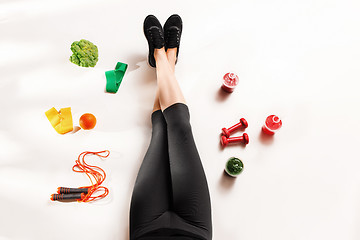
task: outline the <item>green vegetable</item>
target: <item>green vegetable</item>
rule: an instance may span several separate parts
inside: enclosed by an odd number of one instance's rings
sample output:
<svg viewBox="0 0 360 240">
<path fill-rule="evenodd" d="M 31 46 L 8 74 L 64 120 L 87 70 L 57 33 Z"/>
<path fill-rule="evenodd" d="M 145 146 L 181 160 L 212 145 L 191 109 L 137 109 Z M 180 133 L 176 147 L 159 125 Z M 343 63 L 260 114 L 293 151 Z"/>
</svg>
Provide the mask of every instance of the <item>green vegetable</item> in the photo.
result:
<svg viewBox="0 0 360 240">
<path fill-rule="evenodd" d="M 243 164 L 241 160 L 235 157 L 231 157 L 227 162 L 226 164 L 226 168 L 225 169 L 228 174 L 232 176 L 236 176 L 236 175 L 240 174 L 243 169 Z"/>
<path fill-rule="evenodd" d="M 82 67 L 94 67 L 96 64 L 98 60 L 98 49 L 96 45 L 87 40 L 82 39 L 79 41 L 74 41 L 71 46 L 71 50 L 73 53 L 71 57 L 70 56 L 70 61 L 75 64 Z"/>
</svg>

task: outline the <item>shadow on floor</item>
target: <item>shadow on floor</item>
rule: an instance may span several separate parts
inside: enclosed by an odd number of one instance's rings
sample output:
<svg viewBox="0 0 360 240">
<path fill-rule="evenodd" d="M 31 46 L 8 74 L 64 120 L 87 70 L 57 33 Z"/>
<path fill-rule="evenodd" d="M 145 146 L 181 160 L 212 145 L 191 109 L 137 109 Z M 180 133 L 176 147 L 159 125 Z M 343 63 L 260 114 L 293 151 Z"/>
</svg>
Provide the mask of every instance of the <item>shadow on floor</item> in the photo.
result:
<svg viewBox="0 0 360 240">
<path fill-rule="evenodd" d="M 265 145 L 271 145 L 274 141 L 274 135 L 269 135 L 265 133 L 261 130 L 260 129 L 259 137 L 258 137 L 260 142 Z"/>
<path fill-rule="evenodd" d="M 233 186 L 235 182 L 236 178 L 229 176 L 225 171 L 225 169 L 222 174 L 219 182 L 219 186 L 220 186 L 222 190 L 229 191 Z"/>
<path fill-rule="evenodd" d="M 230 95 L 230 93 L 226 92 L 220 87 L 216 95 L 216 99 L 217 101 L 222 102 L 226 100 Z"/>
</svg>

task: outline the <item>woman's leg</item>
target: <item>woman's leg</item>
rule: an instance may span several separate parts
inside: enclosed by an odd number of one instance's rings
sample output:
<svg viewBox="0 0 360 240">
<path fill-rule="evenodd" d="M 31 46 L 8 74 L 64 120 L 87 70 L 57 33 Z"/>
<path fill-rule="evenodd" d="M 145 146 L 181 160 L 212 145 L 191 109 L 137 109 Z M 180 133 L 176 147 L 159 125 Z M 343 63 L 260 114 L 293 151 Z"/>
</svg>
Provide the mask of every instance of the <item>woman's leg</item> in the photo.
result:
<svg viewBox="0 0 360 240">
<path fill-rule="evenodd" d="M 139 171 L 134 188 L 131 202 L 130 213 L 130 240 L 136 231 L 142 229 L 145 224 L 150 222 L 169 210 L 172 196 L 171 195 L 171 181 L 169 164 L 166 122 L 160 108 L 158 97 L 156 95 L 153 111 L 151 118 L 152 122 L 152 135 L 150 144 Z"/>
<path fill-rule="evenodd" d="M 176 55 L 177 49 L 175 48 L 171 48 L 173 49 L 168 49 L 166 52 L 167 58 L 171 68 L 174 73 L 175 71 L 175 65 L 177 56 Z"/>
<path fill-rule="evenodd" d="M 176 58 L 176 49 L 168 49 L 168 54 L 166 55 L 163 49 L 155 49 L 155 55 L 157 70 L 160 105 L 167 123 L 168 144 L 173 198 L 172 206 L 172 210 L 186 221 L 203 230 L 204 235 L 207 239 L 211 239 L 212 234 L 211 209 L 209 192 L 206 177 L 202 165 L 193 137 L 189 120 L 189 112 L 180 88 L 175 77 L 174 69 Z"/>
<path fill-rule="evenodd" d="M 131 202 L 130 215 L 130 232 L 132 233 L 136 230 L 137 226 L 141 226 L 143 223 L 147 223 L 154 219 L 169 209 L 172 195 L 171 190 L 171 181 L 168 155 L 167 132 L 167 128 L 165 120 L 161 111 L 161 107 L 159 97 L 160 92 L 158 87 L 153 107 L 152 120 L 153 128 L 151 141 L 149 147 L 139 171 L 135 185 Z M 171 71 L 174 72 L 176 55 L 176 50 L 175 53 L 175 58 L 174 60 L 172 51 L 168 51 L 169 61 Z"/>
<path fill-rule="evenodd" d="M 159 88 L 159 97 L 160 101 L 161 109 L 165 109 L 175 103 L 185 103 L 185 100 L 183 96 L 179 85 L 175 77 L 174 69 L 174 65 L 168 61 L 168 57 L 166 53 L 164 48 L 159 49 L 155 49 L 154 54 L 155 59 L 157 67 L 156 68 L 158 88 Z"/>
</svg>

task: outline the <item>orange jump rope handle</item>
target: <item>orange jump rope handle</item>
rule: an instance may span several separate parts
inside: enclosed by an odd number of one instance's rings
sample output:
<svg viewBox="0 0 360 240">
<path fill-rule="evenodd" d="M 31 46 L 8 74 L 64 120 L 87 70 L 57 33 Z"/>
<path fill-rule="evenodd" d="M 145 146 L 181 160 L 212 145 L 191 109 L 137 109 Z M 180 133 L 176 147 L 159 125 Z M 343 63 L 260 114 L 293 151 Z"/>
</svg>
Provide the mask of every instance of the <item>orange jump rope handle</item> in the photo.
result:
<svg viewBox="0 0 360 240">
<path fill-rule="evenodd" d="M 52 194 L 50 199 L 53 201 L 72 200 L 80 200 L 84 198 L 85 196 L 85 194 L 83 193 L 72 193 L 70 194 Z"/>
<path fill-rule="evenodd" d="M 64 194 L 77 193 L 81 193 L 88 194 L 88 188 L 73 188 L 59 187 L 57 191 L 58 194 Z"/>
</svg>

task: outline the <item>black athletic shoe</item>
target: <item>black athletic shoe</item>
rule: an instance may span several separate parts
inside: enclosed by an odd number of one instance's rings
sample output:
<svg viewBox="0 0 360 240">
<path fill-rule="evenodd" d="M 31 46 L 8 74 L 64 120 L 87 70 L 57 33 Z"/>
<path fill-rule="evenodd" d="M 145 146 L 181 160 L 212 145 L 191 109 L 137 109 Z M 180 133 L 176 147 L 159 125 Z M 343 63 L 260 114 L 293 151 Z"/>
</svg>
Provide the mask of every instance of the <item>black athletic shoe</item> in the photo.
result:
<svg viewBox="0 0 360 240">
<path fill-rule="evenodd" d="M 143 29 L 145 36 L 148 42 L 149 50 L 148 61 L 150 66 L 155 67 L 156 67 L 156 62 L 154 56 L 154 49 L 160 49 L 165 46 L 164 45 L 165 43 L 164 38 L 164 34 L 162 26 L 159 21 L 156 17 L 152 15 L 148 15 L 144 20 Z"/>
<path fill-rule="evenodd" d="M 164 26 L 165 46 L 165 50 L 169 49 L 170 48 L 177 48 L 177 55 L 178 57 L 179 50 L 180 40 L 182 32 L 182 20 L 180 16 L 176 14 L 172 14 L 167 20 Z"/>
</svg>

